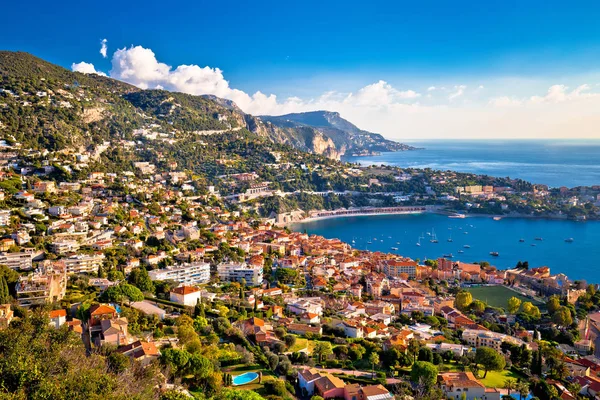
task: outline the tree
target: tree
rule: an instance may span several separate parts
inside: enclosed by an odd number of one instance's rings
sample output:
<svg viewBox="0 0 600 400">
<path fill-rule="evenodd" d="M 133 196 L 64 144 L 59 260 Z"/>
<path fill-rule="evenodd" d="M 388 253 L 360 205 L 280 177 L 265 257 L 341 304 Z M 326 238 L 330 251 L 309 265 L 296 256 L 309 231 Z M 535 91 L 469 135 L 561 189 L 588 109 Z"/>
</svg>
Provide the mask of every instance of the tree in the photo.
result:
<svg viewBox="0 0 600 400">
<path fill-rule="evenodd" d="M 333 351 L 332 346 L 330 342 L 323 342 L 319 341 L 321 342 L 317 342 L 313 350 L 313 355 L 314 353 L 317 357 L 318 362 L 322 362 L 323 358 L 325 357 L 325 358 L 329 355 L 333 354 Z"/>
<path fill-rule="evenodd" d="M 520 400 L 529 393 L 530 389 L 529 384 L 525 381 L 521 381 L 516 384 L 515 390 L 519 393 L 519 400 Z"/>
<path fill-rule="evenodd" d="M 415 382 L 426 387 L 426 388 L 430 388 L 435 384 L 437 379 L 438 371 L 437 367 L 432 364 L 428 362 L 422 361 L 418 361 L 413 364 L 411 372 L 411 381 Z"/>
<path fill-rule="evenodd" d="M 479 314 L 483 313 L 485 311 L 486 305 L 485 303 L 479 300 L 476 300 L 472 301 L 469 307 L 474 313 Z"/>
<path fill-rule="evenodd" d="M 108 302 L 121 303 L 127 301 L 142 301 L 144 297 L 143 293 L 136 287 L 121 281 L 119 285 L 112 286 L 105 290 L 100 297 L 102 301 Z"/>
<path fill-rule="evenodd" d="M 538 307 L 534 305 L 530 302 L 524 302 L 521 307 L 521 309 L 522 313 L 528 316 L 532 319 L 535 320 L 539 320 L 541 317 L 541 313 Z"/>
<path fill-rule="evenodd" d="M 472 295 L 470 292 L 464 291 L 460 291 L 462 292 L 457 293 L 455 297 L 455 307 L 459 309 L 459 310 L 466 311 L 473 300 Z"/>
<path fill-rule="evenodd" d="M 374 350 L 370 355 L 369 358 L 369 362 L 371 363 L 372 367 L 372 377 L 374 377 L 374 371 L 375 365 L 378 365 L 380 361 L 379 356 Z"/>
<path fill-rule="evenodd" d="M 508 390 L 508 395 L 510 395 L 512 391 L 516 389 L 517 383 L 514 379 L 506 379 L 504 382 L 503 387 Z"/>
<path fill-rule="evenodd" d="M 556 325 L 564 327 L 571 325 L 573 321 L 570 309 L 565 306 L 560 306 L 552 315 L 552 320 Z"/>
<path fill-rule="evenodd" d="M 432 363 L 433 361 L 433 352 L 430 348 L 426 347 L 421 347 L 418 352 L 418 360 L 421 361 L 426 361 Z"/>
<path fill-rule="evenodd" d="M 413 338 L 409 340 L 407 348 L 409 353 L 413 355 L 413 362 L 416 362 L 420 347 L 420 344 L 418 340 Z"/>
<path fill-rule="evenodd" d="M 0 304 L 5 304 L 10 302 L 10 296 L 8 287 L 6 279 L 3 275 L 0 278 Z"/>
<path fill-rule="evenodd" d="M 143 292 L 153 293 L 155 289 L 154 282 L 150 278 L 148 272 L 144 267 L 140 267 L 132 270 L 128 278 L 129 283 L 133 284 L 135 286 Z"/>
<path fill-rule="evenodd" d="M 499 371 L 503 370 L 506 364 L 504 357 L 495 350 L 489 347 L 484 346 L 477 348 L 475 358 L 475 362 L 481 365 L 484 369 L 484 374 L 483 379 L 487 376 L 488 371 Z"/>
<path fill-rule="evenodd" d="M 547 309 L 549 314 L 551 315 L 555 313 L 560 307 L 561 306 L 559 297 L 555 295 L 550 297 L 547 303 Z"/>
<path fill-rule="evenodd" d="M 521 300 L 514 296 L 508 299 L 508 312 L 511 314 L 516 314 L 518 311 L 521 305 Z"/>
</svg>

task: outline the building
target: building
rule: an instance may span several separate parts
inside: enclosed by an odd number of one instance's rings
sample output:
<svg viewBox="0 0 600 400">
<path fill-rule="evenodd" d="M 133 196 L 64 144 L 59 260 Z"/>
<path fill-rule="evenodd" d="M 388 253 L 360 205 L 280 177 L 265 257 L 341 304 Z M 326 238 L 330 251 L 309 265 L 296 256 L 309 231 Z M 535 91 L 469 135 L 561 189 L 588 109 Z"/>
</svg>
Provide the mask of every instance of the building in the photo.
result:
<svg viewBox="0 0 600 400">
<path fill-rule="evenodd" d="M 345 383 L 340 379 L 328 373 L 320 371 L 314 368 L 309 368 L 298 372 L 298 383 L 304 395 L 311 396 L 314 394 L 318 394 L 325 399 L 332 398 L 344 398 L 344 393 Z"/>
<path fill-rule="evenodd" d="M 392 277 L 400 277 L 417 278 L 417 268 L 418 264 L 414 261 L 401 261 L 391 260 L 384 264 L 383 271 L 387 276 Z"/>
<path fill-rule="evenodd" d="M 345 386 L 344 391 L 344 400 L 390 400 L 395 397 L 381 384 L 377 385 L 373 385 L 362 387 L 358 384 L 350 384 Z"/>
<path fill-rule="evenodd" d="M 486 389 L 484 385 L 476 379 L 472 372 L 447 372 L 438 375 L 438 382 L 447 397 L 454 399 L 461 399 L 464 394 L 467 400 L 473 400 L 477 399 L 484 400 L 500 400 L 500 393 L 497 389 L 493 388 Z"/>
<path fill-rule="evenodd" d="M 182 284 L 191 285 L 208 283 L 210 280 L 210 264 L 203 262 L 195 262 L 191 263 L 185 263 L 178 266 L 154 270 L 149 272 L 149 276 L 151 280 L 172 280 Z"/>
<path fill-rule="evenodd" d="M 121 347 L 117 349 L 118 352 L 131 358 L 131 359 L 141 363 L 142 366 L 146 366 L 156 359 L 160 356 L 160 352 L 157 348 L 154 342 L 144 342 L 139 340 L 132 343 Z"/>
<path fill-rule="evenodd" d="M 0 329 L 5 329 L 8 327 L 14 316 L 14 314 L 11 308 L 11 304 L 3 304 L 1 305 L 0 306 Z"/>
<path fill-rule="evenodd" d="M 16 285 L 16 293 L 17 301 L 20 306 L 27 307 L 33 305 L 39 305 L 48 302 L 50 303 L 60 301 L 64 296 L 66 292 L 67 280 L 67 276 L 64 264 L 59 262 L 55 263 L 46 263 L 40 267 L 32 274 L 20 277 Z"/>
<path fill-rule="evenodd" d="M 16 270 L 29 270 L 33 269 L 33 260 L 38 254 L 31 252 L 16 252 L 14 253 L 0 253 L 0 264 Z"/>
<path fill-rule="evenodd" d="M 66 266 L 68 274 L 97 273 L 100 266 L 102 266 L 103 262 L 105 258 L 104 254 L 100 253 L 95 253 L 88 255 L 80 254 L 69 257 L 62 260 Z"/>
<path fill-rule="evenodd" d="M 48 316 L 50 321 L 50 325 L 54 328 L 59 328 L 64 324 L 66 323 L 67 314 L 66 310 L 62 309 L 58 309 L 60 310 L 53 310 L 48 313 Z"/>
<path fill-rule="evenodd" d="M 10 210 L 0 210 L 0 226 L 7 226 L 10 224 L 10 220 L 11 212 Z"/>
<path fill-rule="evenodd" d="M 53 253 L 58 254 L 63 254 L 79 250 L 80 246 L 79 242 L 72 240 L 60 240 L 54 242 L 50 244 L 50 249 Z"/>
<path fill-rule="evenodd" d="M 250 266 L 244 263 L 220 263 L 217 267 L 218 276 L 222 280 L 240 282 L 244 279 L 247 284 L 254 286 L 262 284 L 263 280 L 263 266 Z"/>
<path fill-rule="evenodd" d="M 512 336 L 490 331 L 471 329 L 465 329 L 462 334 L 462 338 L 469 346 L 477 348 L 480 347 L 490 347 L 501 353 L 501 346 L 503 342 L 508 342 L 520 346 L 524 344 L 529 348 L 528 344 L 521 340 Z"/>
<path fill-rule="evenodd" d="M 187 286 L 181 286 L 174 289 L 170 292 L 170 301 L 188 306 L 195 306 L 201 298 L 201 290 L 198 288 Z"/>
</svg>

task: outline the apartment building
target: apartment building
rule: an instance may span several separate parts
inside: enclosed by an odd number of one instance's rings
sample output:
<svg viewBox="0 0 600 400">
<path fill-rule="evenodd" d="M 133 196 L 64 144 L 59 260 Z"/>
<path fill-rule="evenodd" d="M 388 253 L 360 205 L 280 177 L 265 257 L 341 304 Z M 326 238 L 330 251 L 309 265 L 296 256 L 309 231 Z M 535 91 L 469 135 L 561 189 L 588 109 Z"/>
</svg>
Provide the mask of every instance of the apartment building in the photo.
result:
<svg viewBox="0 0 600 400">
<path fill-rule="evenodd" d="M 20 277 L 16 285 L 16 295 L 19 305 L 25 307 L 43 304 L 47 302 L 53 302 L 60 301 L 64 296 L 66 292 L 67 281 L 66 268 L 62 262 L 50 263 L 52 262 L 45 262 L 32 274 Z"/>
<path fill-rule="evenodd" d="M 66 266 L 68 274 L 97 273 L 100 266 L 102 265 L 105 258 L 104 254 L 100 253 L 88 254 L 90 255 L 80 254 L 71 256 L 62 260 Z"/>
<path fill-rule="evenodd" d="M 7 226 L 10 224 L 10 220 L 11 212 L 10 210 L 0 210 L 0 226 Z"/>
<path fill-rule="evenodd" d="M 402 261 L 390 260 L 383 266 L 383 271 L 387 276 L 392 277 L 400 277 L 405 274 L 410 278 L 417 278 L 417 268 L 418 264 L 414 261 Z"/>
<path fill-rule="evenodd" d="M 224 281 L 230 281 L 241 282 L 243 278 L 246 282 L 246 283 L 253 286 L 262 284 L 263 280 L 263 266 L 249 266 L 245 263 L 221 263 L 217 266 L 217 270 L 219 278 Z"/>
<path fill-rule="evenodd" d="M 80 246 L 79 242 L 72 240 L 59 240 L 50 244 L 50 249 L 53 253 L 58 254 L 63 254 L 79 250 Z"/>
<path fill-rule="evenodd" d="M 33 252 L 25 251 L 26 252 L 6 253 L 0 253 L 0 264 L 16 270 L 29 270 L 33 269 L 33 260 L 39 255 Z"/>
<path fill-rule="evenodd" d="M 496 351 L 501 352 L 501 346 L 503 342 L 508 342 L 520 346 L 524 344 L 529 347 L 525 342 L 512 336 L 490 331 L 486 331 L 473 329 L 465 329 L 462 334 L 462 338 L 469 346 L 477 348 L 480 347 L 489 347 L 495 349 Z"/>
<path fill-rule="evenodd" d="M 194 262 L 192 263 L 185 263 L 177 266 L 154 270 L 149 272 L 150 279 L 154 281 L 157 280 L 172 280 L 183 284 L 190 285 L 208 283 L 210 280 L 210 264 L 205 262 Z"/>
</svg>

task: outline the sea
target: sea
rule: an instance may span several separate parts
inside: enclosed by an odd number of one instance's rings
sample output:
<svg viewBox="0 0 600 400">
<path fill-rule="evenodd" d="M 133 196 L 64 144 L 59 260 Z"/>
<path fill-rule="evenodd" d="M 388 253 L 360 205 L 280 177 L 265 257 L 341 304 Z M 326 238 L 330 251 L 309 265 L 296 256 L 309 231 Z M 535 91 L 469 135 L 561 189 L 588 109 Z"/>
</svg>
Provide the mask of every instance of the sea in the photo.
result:
<svg viewBox="0 0 600 400">
<path fill-rule="evenodd" d="M 391 165 L 409 168 L 430 168 L 440 170 L 449 170 L 502 177 L 520 178 L 534 183 L 557 187 L 565 186 L 570 187 L 600 185 L 600 140 L 438 140 L 434 141 L 408 142 L 405 143 L 424 149 L 404 152 L 387 152 L 377 156 L 361 157 L 349 157 L 344 160 L 365 165 Z"/>
<path fill-rule="evenodd" d="M 413 214 L 334 218 L 296 224 L 293 229 L 332 238 L 339 238 L 359 249 L 390 252 L 422 260 L 452 254 L 454 260 L 469 262 L 487 261 L 501 269 L 512 268 L 519 261 L 528 261 L 531 267 L 548 266 L 553 274 L 564 273 L 572 279 L 600 283 L 600 221 L 579 222 L 573 221 L 518 218 L 504 218 L 498 221 L 488 217 L 470 217 L 463 219 L 453 219 L 439 214 Z M 445 140 L 408 143 L 423 150 L 389 153 L 367 157 L 354 157 L 346 160 L 364 165 L 392 165 L 403 167 L 449 170 L 523 179 L 552 187 L 566 187 L 600 185 L 600 141 L 568 140 L 491 140 L 482 141 Z M 437 237 L 438 243 L 431 242 L 433 236 Z M 491 256 L 491 252 L 497 252 L 499 256 Z"/>
</svg>

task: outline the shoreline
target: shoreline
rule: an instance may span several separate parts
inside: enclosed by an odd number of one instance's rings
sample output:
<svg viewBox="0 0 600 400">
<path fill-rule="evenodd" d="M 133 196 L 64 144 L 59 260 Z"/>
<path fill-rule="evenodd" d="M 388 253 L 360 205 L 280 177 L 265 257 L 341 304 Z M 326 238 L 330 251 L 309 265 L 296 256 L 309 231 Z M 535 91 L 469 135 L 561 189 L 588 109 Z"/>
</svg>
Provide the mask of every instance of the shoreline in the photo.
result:
<svg viewBox="0 0 600 400">
<path fill-rule="evenodd" d="M 404 212 L 389 212 L 375 213 L 369 212 L 346 215 L 334 215 L 315 217 L 308 217 L 301 220 L 287 223 L 282 226 L 288 226 L 314 222 L 324 220 L 339 218 L 357 217 L 376 216 L 405 215 L 435 214 L 449 216 L 457 213 L 439 209 L 438 209 L 436 210 L 431 210 Z M 566 216 L 540 216 L 514 213 L 508 214 L 481 214 L 471 213 L 469 214 L 464 214 L 465 218 L 499 218 L 542 220 L 568 221 L 575 222 L 596 222 L 599 221 L 595 219 L 577 220 L 570 219 Z"/>
</svg>

